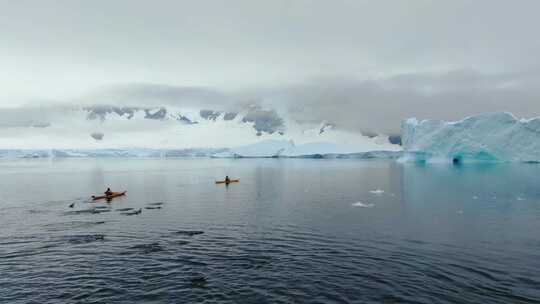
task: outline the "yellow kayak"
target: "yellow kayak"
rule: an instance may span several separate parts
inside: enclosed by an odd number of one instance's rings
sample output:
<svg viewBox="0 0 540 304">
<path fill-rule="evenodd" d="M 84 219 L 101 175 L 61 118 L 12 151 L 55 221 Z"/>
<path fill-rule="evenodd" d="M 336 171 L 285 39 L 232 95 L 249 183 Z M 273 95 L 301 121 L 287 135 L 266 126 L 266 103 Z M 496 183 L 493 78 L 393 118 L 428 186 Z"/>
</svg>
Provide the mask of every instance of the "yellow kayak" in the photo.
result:
<svg viewBox="0 0 540 304">
<path fill-rule="evenodd" d="M 223 184 L 236 183 L 240 181 L 240 179 L 232 179 L 228 182 L 224 181 L 226 180 L 220 181 L 216 181 L 215 184 Z"/>
</svg>

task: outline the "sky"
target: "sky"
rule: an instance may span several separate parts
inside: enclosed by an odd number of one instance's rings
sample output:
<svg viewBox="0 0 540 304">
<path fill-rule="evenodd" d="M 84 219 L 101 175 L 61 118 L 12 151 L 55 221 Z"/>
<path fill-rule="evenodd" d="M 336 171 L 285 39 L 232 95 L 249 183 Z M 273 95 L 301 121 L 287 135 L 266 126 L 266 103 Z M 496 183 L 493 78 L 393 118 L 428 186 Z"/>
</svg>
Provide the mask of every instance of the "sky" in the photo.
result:
<svg viewBox="0 0 540 304">
<path fill-rule="evenodd" d="M 423 1 L 365 0 L 310 1 L 304 0 L 236 1 L 164 1 L 0 0 L 0 108 L 41 108 L 59 104 L 116 103 L 120 104 L 153 103 L 197 104 L 221 107 L 238 107 L 247 102 L 257 102 L 271 107 L 284 108 L 297 120 L 331 120 L 347 129 L 375 132 L 398 133 L 401 120 L 410 117 L 452 119 L 488 111 L 510 111 L 519 116 L 540 116 L 540 41 L 538 37 L 540 2 L 533 0 L 508 1 L 488 0 Z"/>
</svg>

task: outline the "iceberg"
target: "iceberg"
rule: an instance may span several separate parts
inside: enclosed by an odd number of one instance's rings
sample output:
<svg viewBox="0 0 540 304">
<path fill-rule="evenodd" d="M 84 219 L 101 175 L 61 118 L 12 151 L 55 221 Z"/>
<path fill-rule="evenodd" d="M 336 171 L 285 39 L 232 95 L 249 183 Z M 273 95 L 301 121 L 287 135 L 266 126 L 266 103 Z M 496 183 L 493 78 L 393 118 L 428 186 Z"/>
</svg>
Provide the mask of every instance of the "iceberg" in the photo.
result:
<svg viewBox="0 0 540 304">
<path fill-rule="evenodd" d="M 433 161 L 442 160 L 457 163 L 464 161 L 528 162 L 540 162 L 540 118 L 526 119 L 519 119 L 510 113 L 504 112 L 498 113 L 489 113 L 468 117 L 459 121 L 450 122 L 439 120 L 419 120 L 415 118 L 406 119 L 402 124 L 402 143 L 406 160 L 423 161 Z"/>
</svg>

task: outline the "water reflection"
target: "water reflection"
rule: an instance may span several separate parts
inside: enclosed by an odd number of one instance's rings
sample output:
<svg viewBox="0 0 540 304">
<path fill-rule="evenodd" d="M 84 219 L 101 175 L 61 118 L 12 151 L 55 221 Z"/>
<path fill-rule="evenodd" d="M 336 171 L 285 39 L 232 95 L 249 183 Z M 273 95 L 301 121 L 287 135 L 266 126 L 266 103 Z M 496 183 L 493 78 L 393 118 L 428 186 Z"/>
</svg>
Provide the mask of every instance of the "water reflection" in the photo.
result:
<svg viewBox="0 0 540 304">
<path fill-rule="evenodd" d="M 540 166 L 528 164 L 492 164 L 432 165 L 401 164 L 391 161 L 246 159 L 242 160 L 130 159 L 80 159 L 82 160 L 0 162 L 0 269 L 3 294 L 14 302 L 47 302 L 187 302 L 395 302 L 431 303 L 434 299 L 442 303 L 517 303 L 534 302 L 539 298 L 540 234 L 539 192 L 536 182 Z M 128 190 L 127 195 L 108 202 L 89 203 L 87 198 L 109 186 L 114 190 Z M 226 175 L 241 179 L 228 187 L 214 183 Z"/>
</svg>

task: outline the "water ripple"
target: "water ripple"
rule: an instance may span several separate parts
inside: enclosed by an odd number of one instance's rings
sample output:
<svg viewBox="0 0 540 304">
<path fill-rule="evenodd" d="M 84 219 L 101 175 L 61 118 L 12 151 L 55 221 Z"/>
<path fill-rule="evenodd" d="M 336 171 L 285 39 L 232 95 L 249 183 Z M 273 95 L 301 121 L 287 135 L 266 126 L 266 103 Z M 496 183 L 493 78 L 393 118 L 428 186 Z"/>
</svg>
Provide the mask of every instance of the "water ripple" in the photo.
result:
<svg viewBox="0 0 540 304">
<path fill-rule="evenodd" d="M 493 218 L 500 209 L 491 206 L 479 211 L 453 201 L 451 205 L 441 205 L 440 200 L 451 195 L 422 197 L 423 191 L 413 192 L 412 198 L 388 199 L 389 195 L 370 195 L 368 191 L 385 185 L 368 185 L 361 191 L 359 184 L 371 182 L 378 174 L 356 174 L 348 190 L 343 188 L 349 178 L 338 171 L 326 178 L 326 173 L 310 180 L 307 173 L 296 181 L 315 185 L 308 194 L 296 192 L 307 185 L 291 187 L 257 173 L 261 188 L 243 186 L 226 189 L 211 187 L 177 187 L 186 193 L 174 192 L 175 186 L 150 193 L 143 192 L 135 199 L 136 188 L 125 198 L 106 205 L 84 204 L 80 200 L 34 201 L 27 205 L 4 208 L 0 233 L 0 302 L 7 303 L 540 303 L 540 266 L 539 241 L 533 229 L 538 221 L 534 212 L 510 213 L 516 205 L 504 205 L 506 215 Z M 129 170 L 115 173 L 118 180 L 139 180 L 152 186 L 180 182 L 181 174 L 162 176 L 160 170 L 151 171 L 160 179 L 158 184 L 144 175 L 132 177 Z M 351 208 L 351 202 L 364 199 L 361 193 L 368 194 L 375 207 L 368 209 Z M 517 226 L 515 233 L 497 227 L 524 220 L 527 225 Z M 271 174 L 277 174 L 287 166 L 271 167 Z M 344 189 L 343 194 L 330 193 L 329 189 Z M 332 178 L 340 181 L 328 188 Z M 141 210 L 141 216 L 121 216 L 124 213 L 136 215 Z M 457 215 L 455 210 L 464 210 L 463 214 Z M 522 200 L 519 209 L 527 206 Z M 297 171 L 287 171 L 292 177 Z M 75 201 L 75 208 L 67 207 Z"/>
</svg>

